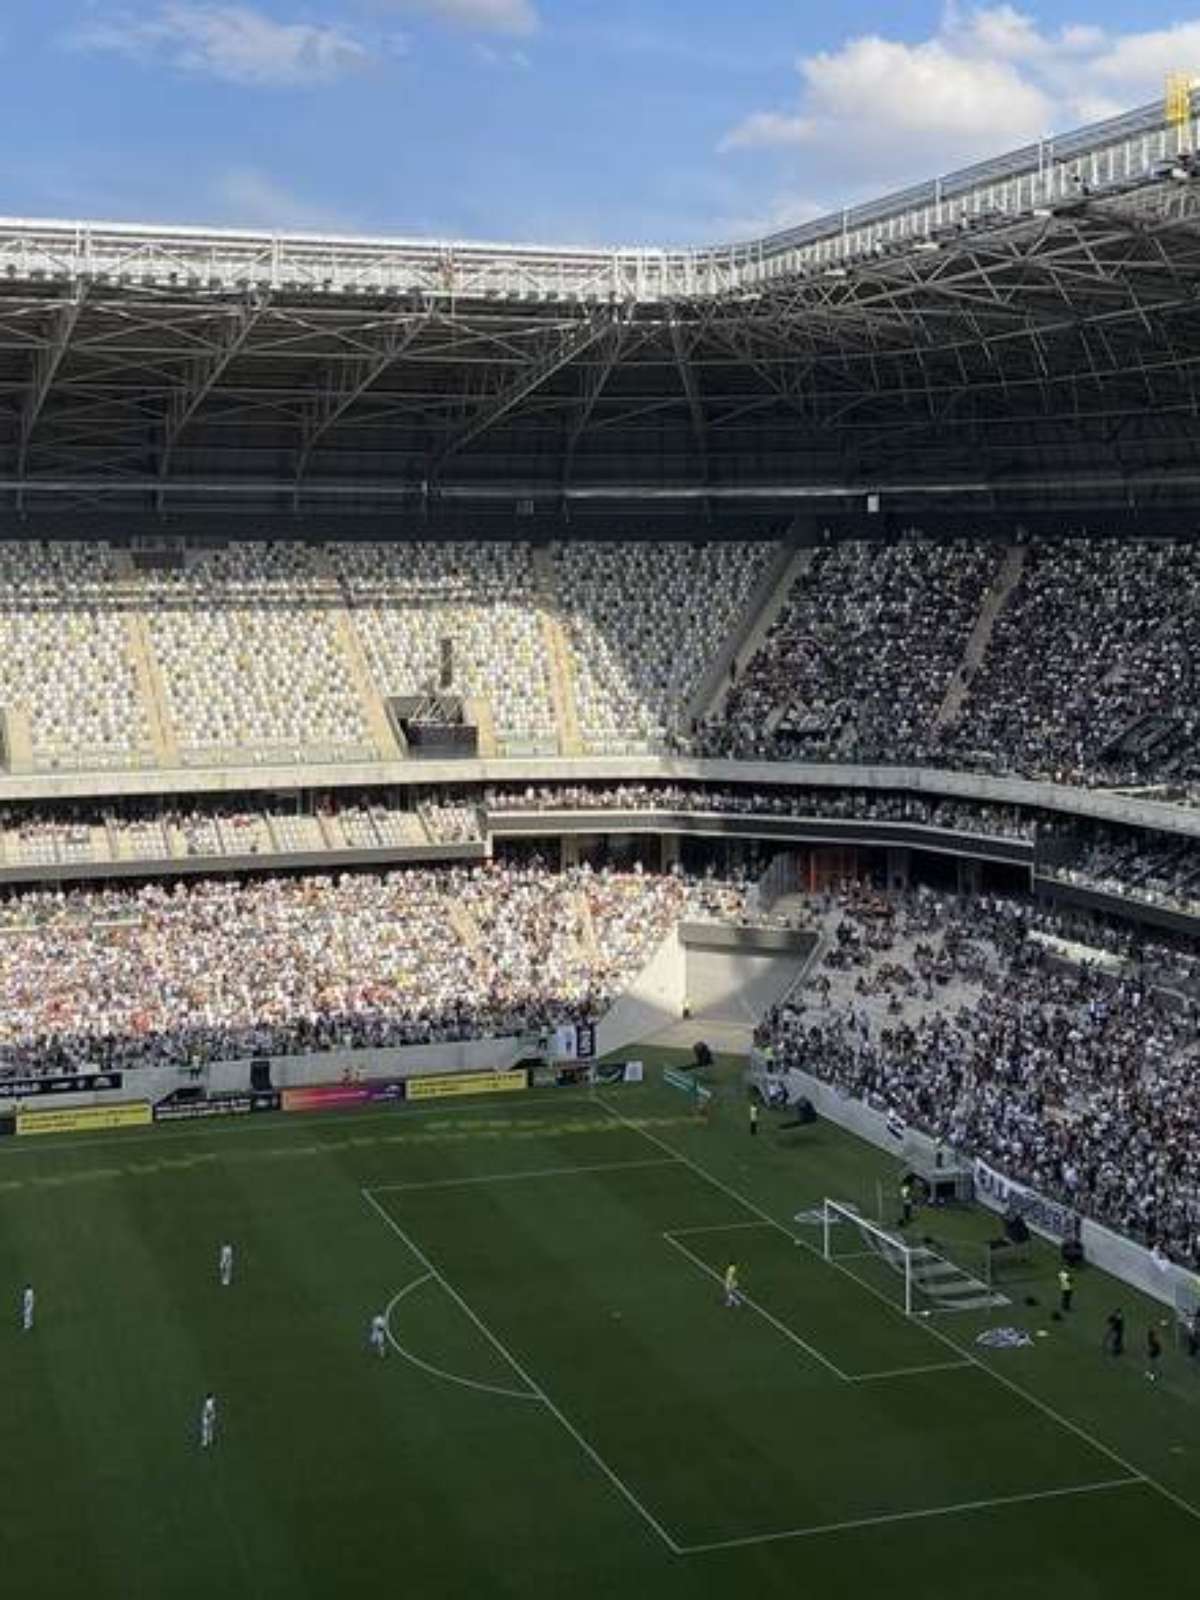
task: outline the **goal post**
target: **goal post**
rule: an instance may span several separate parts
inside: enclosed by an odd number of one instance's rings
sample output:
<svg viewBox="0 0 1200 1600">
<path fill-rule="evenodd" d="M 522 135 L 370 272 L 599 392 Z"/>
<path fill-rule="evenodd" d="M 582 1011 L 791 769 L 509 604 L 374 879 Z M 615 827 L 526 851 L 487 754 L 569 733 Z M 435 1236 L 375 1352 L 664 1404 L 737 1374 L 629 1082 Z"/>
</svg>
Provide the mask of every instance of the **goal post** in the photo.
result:
<svg viewBox="0 0 1200 1600">
<path fill-rule="evenodd" d="M 911 1315 L 914 1309 L 914 1282 L 912 1268 L 912 1250 L 904 1241 L 863 1216 L 858 1210 L 826 1197 L 823 1203 L 823 1255 L 827 1261 L 837 1262 L 867 1255 L 880 1259 L 901 1278 L 903 1286 L 903 1306 L 906 1314 Z"/>
<path fill-rule="evenodd" d="M 840 1266 L 877 1290 L 899 1285 L 904 1313 L 985 1309 L 1010 1303 L 1006 1296 L 997 1292 L 988 1280 L 989 1275 L 955 1261 L 948 1250 L 927 1237 L 912 1243 L 867 1218 L 853 1206 L 826 1197 L 822 1206 L 822 1253 L 827 1261 Z"/>
</svg>

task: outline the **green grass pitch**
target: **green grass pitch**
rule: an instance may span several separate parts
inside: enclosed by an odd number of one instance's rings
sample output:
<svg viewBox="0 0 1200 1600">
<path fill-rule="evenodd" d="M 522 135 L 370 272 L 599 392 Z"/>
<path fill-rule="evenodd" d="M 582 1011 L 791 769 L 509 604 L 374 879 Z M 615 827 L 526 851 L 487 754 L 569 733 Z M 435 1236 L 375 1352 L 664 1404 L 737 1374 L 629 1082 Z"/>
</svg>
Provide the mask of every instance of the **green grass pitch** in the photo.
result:
<svg viewBox="0 0 1200 1600">
<path fill-rule="evenodd" d="M 1091 1270 L 1081 1273 L 1071 1318 L 1053 1322 L 1053 1256 L 1042 1250 L 1004 1311 L 906 1319 L 895 1304 L 898 1284 L 820 1259 L 818 1232 L 792 1219 L 826 1195 L 854 1201 L 895 1180 L 895 1165 L 826 1124 L 786 1133 L 767 1117 L 751 1139 L 731 1064 L 721 1064 L 714 1113 L 700 1124 L 681 1095 L 655 1084 L 319 1117 L 265 1118 L 50 1141 L 7 1141 L 0 1151 L 0 1543 L 6 1592 L 23 1600 L 320 1597 L 636 1597 L 934 1595 L 1100 1597 L 1189 1591 L 1200 1554 L 1200 1377 L 1170 1337 L 1160 1383 L 1146 1383 L 1140 1349 L 1155 1308 Z M 964 1248 L 995 1232 L 995 1221 L 967 1211 L 919 1218 Z M 974 1344 L 979 1328 L 1006 1320 L 1047 1332 L 1030 1349 L 992 1352 Z M 1130 1353 L 1115 1362 L 1099 1349 L 1104 1315 L 1118 1302 L 1126 1309 Z M 206 1454 L 196 1446 L 200 1397 L 211 1387 L 221 1403 L 219 1442 Z M 385 1361 L 366 1348 L 369 1317 L 387 1307 L 391 1343 Z M 728 1260 L 739 1263 L 746 1304 L 727 1310 L 718 1280 Z M 222 1239 L 237 1244 L 236 1283 L 220 1288 L 215 1259 Z M 20 1332 L 19 1289 L 28 1278 L 38 1290 L 37 1327 Z"/>
</svg>

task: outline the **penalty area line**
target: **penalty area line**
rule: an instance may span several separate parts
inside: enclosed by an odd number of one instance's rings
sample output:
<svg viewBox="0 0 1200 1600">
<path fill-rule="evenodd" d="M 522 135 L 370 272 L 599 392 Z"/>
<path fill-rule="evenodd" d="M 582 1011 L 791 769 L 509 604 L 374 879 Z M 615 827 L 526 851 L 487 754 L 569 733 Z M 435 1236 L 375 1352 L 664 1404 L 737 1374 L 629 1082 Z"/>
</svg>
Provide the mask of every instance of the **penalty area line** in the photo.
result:
<svg viewBox="0 0 1200 1600">
<path fill-rule="evenodd" d="M 680 1555 L 683 1549 L 624 1481 L 566 1416 L 543 1388 L 424 1252 L 366 1188 L 360 1190 L 367 1203 L 417 1260 L 431 1278 L 435 1280 L 504 1359 L 535 1397 L 539 1399 L 612 1486 L 673 1554 Z"/>
<path fill-rule="evenodd" d="M 805 1341 L 785 1324 L 739 1289 L 737 1293 L 740 1301 L 760 1316 L 780 1334 L 831 1373 L 840 1381 L 847 1382 L 854 1380 L 820 1351 Z M 664 1233 L 663 1238 L 704 1273 L 719 1284 L 723 1283 L 722 1275 L 689 1249 L 670 1233 Z"/>
<path fill-rule="evenodd" d="M 1152 1476 L 1144 1472 L 1081 1425 L 977 1356 L 927 1320 L 921 1323 L 929 1335 L 955 1354 L 986 1373 L 1020 1399 L 1081 1440 L 1133 1478 L 1146 1484 L 1192 1518 L 1200 1520 L 1200 1508 Z M 620 1124 L 640 1133 L 645 1140 L 668 1154 L 673 1154 L 701 1177 L 781 1232 L 811 1254 L 908 1322 L 908 1315 L 882 1292 L 844 1267 L 836 1260 L 827 1258 L 810 1242 L 792 1231 L 762 1208 L 689 1157 L 680 1152 L 596 1095 L 595 1102 L 603 1108 Z"/>
<path fill-rule="evenodd" d="M 843 1521 L 685 1546 L 682 1554 L 695 1555 L 768 1543 L 822 1536 L 905 1522 L 937 1518 L 1104 1492 L 1131 1486 L 1151 1487 L 1140 1474 L 1060 1488 L 993 1497 L 928 1508 L 849 1519 Z"/>
<path fill-rule="evenodd" d="M 372 1185 L 364 1193 L 378 1193 L 433 1190 L 514 1181 L 661 1167 L 682 1164 L 677 1156 L 640 1160 L 513 1171 L 445 1179 Z"/>
</svg>

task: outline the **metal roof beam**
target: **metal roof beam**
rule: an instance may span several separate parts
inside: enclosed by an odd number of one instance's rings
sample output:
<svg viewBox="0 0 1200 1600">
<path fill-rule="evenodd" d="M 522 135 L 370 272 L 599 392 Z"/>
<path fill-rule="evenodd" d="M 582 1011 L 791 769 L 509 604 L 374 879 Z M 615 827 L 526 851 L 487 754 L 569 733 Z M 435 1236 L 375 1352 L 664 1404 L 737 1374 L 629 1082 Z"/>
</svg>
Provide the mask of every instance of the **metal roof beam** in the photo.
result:
<svg viewBox="0 0 1200 1600">
<path fill-rule="evenodd" d="M 437 476 L 448 460 L 493 426 L 564 367 L 601 339 L 613 320 L 607 315 L 593 315 L 560 330 L 557 336 L 509 382 L 505 384 L 444 439 L 429 461 L 427 476 L 431 480 Z"/>
<path fill-rule="evenodd" d="M 56 306 L 48 339 L 39 349 L 34 359 L 32 381 L 21 409 L 16 467 L 17 477 L 23 479 L 26 474 L 32 437 L 47 400 L 79 319 L 87 293 L 85 285 L 77 285 L 71 298 Z"/>
<path fill-rule="evenodd" d="M 397 318 L 386 325 L 375 351 L 338 370 L 319 395 L 306 416 L 297 453 L 295 483 L 298 488 L 306 473 L 314 451 L 320 442 L 362 395 L 366 393 L 393 364 L 399 361 L 433 319 L 432 307 L 423 312 Z"/>
<path fill-rule="evenodd" d="M 191 364 L 185 386 L 171 394 L 160 448 L 158 469 L 160 479 L 165 479 L 169 474 L 173 453 L 181 435 L 232 362 L 242 350 L 267 309 L 270 299 L 264 295 L 256 295 L 227 317 L 221 327 L 210 354 Z"/>
<path fill-rule="evenodd" d="M 706 418 L 695 371 L 690 356 L 694 341 L 690 344 L 685 343 L 683 331 L 677 318 L 672 317 L 670 321 L 670 338 L 688 407 L 694 439 L 700 464 L 702 481 L 707 482 L 710 477 Z"/>
</svg>

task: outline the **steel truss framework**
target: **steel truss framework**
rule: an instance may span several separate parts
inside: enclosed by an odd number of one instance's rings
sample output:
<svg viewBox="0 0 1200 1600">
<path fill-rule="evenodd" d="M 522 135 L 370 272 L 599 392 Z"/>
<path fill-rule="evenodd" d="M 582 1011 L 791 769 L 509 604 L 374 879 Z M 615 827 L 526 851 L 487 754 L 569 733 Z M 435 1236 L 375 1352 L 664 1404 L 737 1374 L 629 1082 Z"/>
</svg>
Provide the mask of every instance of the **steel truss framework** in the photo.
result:
<svg viewBox="0 0 1200 1600">
<path fill-rule="evenodd" d="M 0 506 L 19 513 L 418 513 L 676 508 L 744 514 L 750 507 L 830 518 L 868 503 L 907 516 L 939 506 L 1023 516 L 1037 509 L 1101 518 L 1117 509 L 1200 506 L 1200 169 L 1192 155 L 1195 126 L 1168 129 L 1147 110 L 1062 141 L 1053 159 L 1040 147 L 772 240 L 709 252 L 562 252 L 426 246 L 0 222 Z"/>
</svg>

